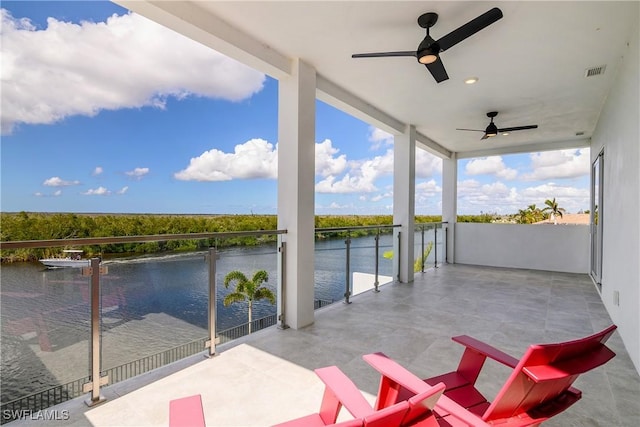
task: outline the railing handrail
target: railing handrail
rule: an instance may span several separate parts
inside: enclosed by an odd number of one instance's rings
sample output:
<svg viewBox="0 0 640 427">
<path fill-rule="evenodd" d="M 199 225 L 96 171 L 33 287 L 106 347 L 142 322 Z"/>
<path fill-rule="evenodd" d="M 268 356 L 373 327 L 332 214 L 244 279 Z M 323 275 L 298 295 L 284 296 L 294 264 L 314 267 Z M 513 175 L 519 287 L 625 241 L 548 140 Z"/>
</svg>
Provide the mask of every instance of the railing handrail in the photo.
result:
<svg viewBox="0 0 640 427">
<path fill-rule="evenodd" d="M 80 245 L 84 246 L 91 245 L 129 243 L 167 241 L 172 240 L 192 240 L 209 239 L 213 238 L 222 239 L 237 237 L 249 237 L 267 235 L 275 235 L 286 234 L 287 230 L 255 230 L 250 231 L 217 232 L 197 233 L 165 234 L 127 236 L 79 238 L 40 240 L 12 241 L 0 242 L 0 248 L 5 250 L 14 249 L 35 248 L 50 247 L 59 247 L 73 245 Z"/>
<path fill-rule="evenodd" d="M 288 230 L 252 230 L 248 231 L 215 232 L 197 233 L 165 234 L 124 236 L 100 237 L 61 239 L 35 240 L 11 241 L 0 242 L 0 249 L 10 250 L 15 249 L 59 247 L 74 245 L 86 246 L 93 245 L 150 242 L 177 240 L 222 239 L 238 237 L 250 237 L 266 235 L 277 235 L 286 234 Z M 315 228 L 313 233 L 324 232 L 334 232 L 356 230 L 378 229 L 383 228 L 397 228 L 402 226 L 398 224 L 381 224 L 379 225 L 351 226 L 337 227 Z M 415 226 L 430 226 L 440 224 L 448 224 L 448 222 L 429 222 L 427 223 L 415 223 Z"/>
<path fill-rule="evenodd" d="M 167 234 L 124 236 L 98 237 L 61 239 L 35 240 L 11 241 L 0 242 L 0 249 L 10 250 L 15 249 L 59 247 L 75 245 L 84 246 L 108 244 L 133 243 L 165 241 L 176 240 L 190 240 L 209 239 L 213 238 L 222 239 L 238 237 L 250 237 L 266 235 L 277 235 L 286 234 L 288 230 L 252 230 L 248 231 L 217 232 L 195 233 Z M 351 226 L 341 227 L 315 228 L 314 232 L 329 232 L 386 228 L 396 228 L 402 226 L 397 224 L 386 224 L 382 225 Z"/>
<path fill-rule="evenodd" d="M 383 225 L 376 225 L 354 226 L 335 227 L 321 228 L 315 228 L 314 233 L 322 232 L 346 231 L 355 230 L 378 229 L 381 228 L 397 228 L 402 226 L 398 224 L 385 224 Z"/>
</svg>

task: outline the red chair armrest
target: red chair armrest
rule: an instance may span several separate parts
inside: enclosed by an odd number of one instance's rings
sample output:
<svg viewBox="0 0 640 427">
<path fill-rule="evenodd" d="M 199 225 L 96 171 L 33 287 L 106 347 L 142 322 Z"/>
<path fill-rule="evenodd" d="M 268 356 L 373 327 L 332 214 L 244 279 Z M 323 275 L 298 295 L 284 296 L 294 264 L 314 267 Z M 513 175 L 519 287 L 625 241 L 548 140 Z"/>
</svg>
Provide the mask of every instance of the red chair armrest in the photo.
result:
<svg viewBox="0 0 640 427">
<path fill-rule="evenodd" d="M 452 337 L 452 340 L 463 345 L 468 348 L 486 357 L 488 357 L 511 368 L 515 368 L 519 362 L 519 360 L 500 350 L 486 343 L 465 335 Z"/>
<path fill-rule="evenodd" d="M 356 418 L 363 418 L 373 413 L 373 409 L 357 387 L 337 366 L 330 366 L 324 368 L 316 369 L 315 372 L 325 385 L 325 397 L 323 400 L 321 413 L 325 406 L 327 395 L 329 393 Z M 339 407 L 336 409 L 339 411 Z"/>
<path fill-rule="evenodd" d="M 421 393 L 432 387 L 383 353 L 379 352 L 365 355 L 364 354 L 363 359 L 384 377 L 389 379 L 405 388 L 415 394 Z"/>
</svg>

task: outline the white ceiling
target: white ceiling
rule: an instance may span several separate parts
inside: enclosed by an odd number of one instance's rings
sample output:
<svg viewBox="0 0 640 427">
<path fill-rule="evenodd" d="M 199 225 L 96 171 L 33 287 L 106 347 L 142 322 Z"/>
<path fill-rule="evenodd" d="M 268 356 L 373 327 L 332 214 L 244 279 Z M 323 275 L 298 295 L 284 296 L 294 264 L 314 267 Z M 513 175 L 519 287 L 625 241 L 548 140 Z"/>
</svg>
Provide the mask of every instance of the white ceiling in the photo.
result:
<svg viewBox="0 0 640 427">
<path fill-rule="evenodd" d="M 520 151 L 534 144 L 541 149 L 587 144 L 623 56 L 638 9 L 637 2 L 563 2 L 513 1 L 507 2 L 327 1 L 193 2 L 119 2 L 125 6 L 275 76 L 290 59 L 299 58 L 312 65 L 320 76 L 396 120 L 415 125 L 418 132 L 462 157 L 492 150 L 499 152 Z M 493 7 L 500 7 L 503 18 L 440 55 L 451 79 L 438 84 L 423 66 L 412 57 L 352 59 L 351 53 L 404 50 L 415 50 L 425 34 L 415 21 L 424 12 L 437 12 L 440 18 L 430 32 L 436 40 Z M 495 121 L 499 128 L 537 124 L 539 129 L 521 131 L 481 141 L 482 132 L 455 131 L 459 128 L 485 129 L 489 121 L 485 114 L 490 111 L 500 112 Z M 607 65 L 604 75 L 584 78 L 585 68 Z M 264 52 L 259 61 L 248 60 L 244 51 Z M 462 80 L 470 76 L 479 77 L 478 84 L 466 85 Z"/>
</svg>

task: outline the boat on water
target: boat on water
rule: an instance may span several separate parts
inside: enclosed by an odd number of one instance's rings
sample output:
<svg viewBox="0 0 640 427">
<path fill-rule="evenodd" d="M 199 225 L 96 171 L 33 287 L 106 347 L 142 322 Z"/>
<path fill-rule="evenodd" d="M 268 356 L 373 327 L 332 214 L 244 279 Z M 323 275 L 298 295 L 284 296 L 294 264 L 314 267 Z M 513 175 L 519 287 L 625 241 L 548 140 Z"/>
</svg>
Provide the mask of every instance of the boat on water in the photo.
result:
<svg viewBox="0 0 640 427">
<path fill-rule="evenodd" d="M 83 250 L 75 249 L 70 249 L 68 250 L 63 250 L 63 256 L 59 257 L 51 258 L 40 259 L 39 261 L 47 267 L 50 268 L 55 268 L 76 267 L 74 268 L 86 267 L 90 265 L 90 260 L 82 258 Z"/>
</svg>

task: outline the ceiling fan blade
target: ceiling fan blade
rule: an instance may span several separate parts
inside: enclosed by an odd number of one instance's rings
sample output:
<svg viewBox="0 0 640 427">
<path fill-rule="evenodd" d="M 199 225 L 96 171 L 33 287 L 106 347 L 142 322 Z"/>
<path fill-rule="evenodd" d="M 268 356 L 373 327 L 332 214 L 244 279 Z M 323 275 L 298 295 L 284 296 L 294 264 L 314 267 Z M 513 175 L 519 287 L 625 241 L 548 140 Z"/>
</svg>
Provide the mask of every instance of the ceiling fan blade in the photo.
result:
<svg viewBox="0 0 640 427">
<path fill-rule="evenodd" d="M 476 33 L 495 22 L 503 17 L 502 11 L 498 8 L 494 8 L 490 10 L 472 20 L 446 35 L 441 38 L 436 42 L 440 46 L 440 51 L 444 51 Z"/>
<path fill-rule="evenodd" d="M 485 132 L 485 130 L 472 129 L 460 128 L 456 128 L 456 130 L 467 131 L 472 131 Z"/>
<path fill-rule="evenodd" d="M 425 64 L 425 66 L 433 76 L 437 83 L 447 80 L 449 77 L 445 69 L 440 57 L 439 56 L 437 60 L 430 64 Z"/>
<path fill-rule="evenodd" d="M 416 51 L 396 51 L 394 52 L 385 52 L 367 53 L 353 54 L 351 58 L 361 58 L 382 57 L 396 57 L 409 56 L 416 57 Z"/>
<path fill-rule="evenodd" d="M 481 139 L 482 140 L 488 139 L 490 137 L 485 133 Z"/>
<path fill-rule="evenodd" d="M 508 132 L 522 130 L 530 129 L 534 129 L 538 128 L 538 125 L 529 125 L 525 126 L 520 126 L 516 127 L 504 128 L 498 129 L 498 132 Z"/>
</svg>

